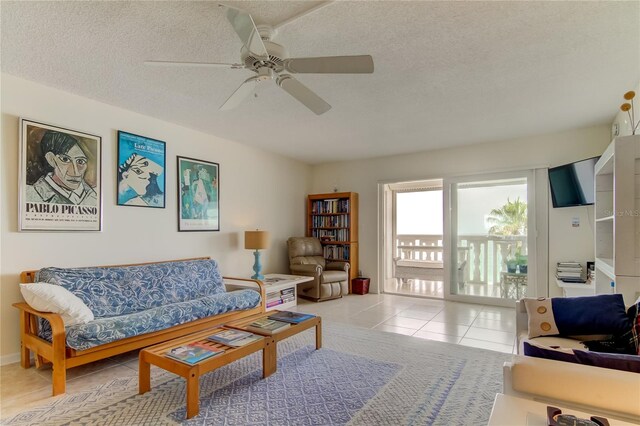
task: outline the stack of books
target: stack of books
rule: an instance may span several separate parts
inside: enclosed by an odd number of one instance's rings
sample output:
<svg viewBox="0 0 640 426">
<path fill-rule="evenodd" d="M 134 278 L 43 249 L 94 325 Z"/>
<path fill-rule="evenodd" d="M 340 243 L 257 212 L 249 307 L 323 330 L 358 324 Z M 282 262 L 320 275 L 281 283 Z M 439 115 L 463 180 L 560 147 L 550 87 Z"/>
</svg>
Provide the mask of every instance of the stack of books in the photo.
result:
<svg viewBox="0 0 640 426">
<path fill-rule="evenodd" d="M 564 282 L 584 283 L 586 281 L 582 278 L 583 276 L 583 268 L 581 264 L 577 262 L 558 262 L 557 267 L 556 277 Z"/>
<path fill-rule="evenodd" d="M 267 318 L 264 318 L 254 321 L 246 326 L 247 330 L 262 334 L 266 334 L 270 335 L 274 333 L 290 327 L 291 323 L 279 321 Z"/>
<path fill-rule="evenodd" d="M 295 312 L 285 311 L 281 311 L 268 316 L 269 320 L 274 320 L 292 324 L 297 324 L 301 322 L 315 317 L 315 315 Z"/>
<path fill-rule="evenodd" d="M 290 302 L 295 300 L 295 289 L 291 287 L 278 291 L 267 293 L 266 307 L 268 308 L 282 304 Z"/>
<path fill-rule="evenodd" d="M 214 342 L 221 343 L 228 346 L 235 347 L 241 347 L 261 339 L 263 338 L 261 337 L 245 331 L 237 330 L 226 329 L 207 337 L 207 339 Z"/>
<path fill-rule="evenodd" d="M 164 355 L 168 357 L 189 365 L 193 365 L 201 361 L 220 354 L 224 352 L 224 350 L 217 350 L 202 344 L 192 343 L 191 344 L 183 345 L 172 349 Z"/>
</svg>

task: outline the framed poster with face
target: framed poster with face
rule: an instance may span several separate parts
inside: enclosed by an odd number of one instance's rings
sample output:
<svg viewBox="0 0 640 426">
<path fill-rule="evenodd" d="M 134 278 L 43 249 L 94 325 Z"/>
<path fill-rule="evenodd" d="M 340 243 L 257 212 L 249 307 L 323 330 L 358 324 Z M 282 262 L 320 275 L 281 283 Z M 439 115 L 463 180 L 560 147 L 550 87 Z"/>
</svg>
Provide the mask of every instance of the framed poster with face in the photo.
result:
<svg viewBox="0 0 640 426">
<path fill-rule="evenodd" d="M 178 156 L 177 161 L 178 191 L 178 231 L 220 231 L 219 188 L 219 164 L 215 163 Z"/>
<path fill-rule="evenodd" d="M 101 170 L 101 137 L 77 131 L 54 126 L 25 119 L 20 119 L 19 227 L 20 231 L 101 231 L 102 217 Z"/>
<path fill-rule="evenodd" d="M 117 201 L 117 205 L 144 207 L 165 208 L 165 180 L 166 146 L 165 142 L 121 131 L 118 131 Z"/>
</svg>

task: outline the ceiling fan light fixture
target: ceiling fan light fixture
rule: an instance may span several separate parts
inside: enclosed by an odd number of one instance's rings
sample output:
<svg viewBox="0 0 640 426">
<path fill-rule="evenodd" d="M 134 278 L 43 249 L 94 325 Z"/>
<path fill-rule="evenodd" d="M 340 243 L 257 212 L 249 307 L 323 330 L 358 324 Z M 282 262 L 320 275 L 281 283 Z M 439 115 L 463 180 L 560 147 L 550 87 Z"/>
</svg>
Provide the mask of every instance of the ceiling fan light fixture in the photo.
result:
<svg viewBox="0 0 640 426">
<path fill-rule="evenodd" d="M 299 18 L 315 11 L 331 3 L 326 0 L 276 26 L 264 25 L 256 26 L 254 19 L 249 13 L 241 9 L 221 3 L 218 5 L 223 7 L 227 19 L 243 44 L 240 54 L 242 60 L 239 64 L 163 61 L 145 61 L 149 65 L 205 67 L 223 67 L 235 69 L 239 68 L 253 71 L 255 75 L 245 80 L 221 106 L 220 111 L 235 108 L 253 96 L 257 97 L 256 88 L 265 87 L 264 82 L 275 79 L 277 85 L 317 115 L 327 112 L 332 107 L 315 93 L 289 74 L 300 73 L 333 74 L 355 74 L 372 73 L 374 69 L 372 56 L 368 55 L 290 58 L 285 47 L 270 40 L 276 35 L 277 29 Z"/>
</svg>

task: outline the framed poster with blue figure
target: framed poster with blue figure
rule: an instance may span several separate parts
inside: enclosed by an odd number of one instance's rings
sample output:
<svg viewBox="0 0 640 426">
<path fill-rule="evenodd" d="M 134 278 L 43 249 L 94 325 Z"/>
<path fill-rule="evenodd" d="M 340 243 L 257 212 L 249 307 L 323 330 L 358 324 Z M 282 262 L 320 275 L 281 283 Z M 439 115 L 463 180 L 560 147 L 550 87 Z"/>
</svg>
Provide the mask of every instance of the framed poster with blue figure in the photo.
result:
<svg viewBox="0 0 640 426">
<path fill-rule="evenodd" d="M 195 159 L 177 156 L 178 193 L 178 231 L 220 231 L 219 181 L 220 177 L 219 164 Z"/>
<path fill-rule="evenodd" d="M 117 157 L 118 161 L 117 176 L 117 204 L 124 206 L 148 207 L 157 208 L 165 208 L 165 182 L 166 146 L 165 142 L 118 130 L 118 150 Z"/>
</svg>

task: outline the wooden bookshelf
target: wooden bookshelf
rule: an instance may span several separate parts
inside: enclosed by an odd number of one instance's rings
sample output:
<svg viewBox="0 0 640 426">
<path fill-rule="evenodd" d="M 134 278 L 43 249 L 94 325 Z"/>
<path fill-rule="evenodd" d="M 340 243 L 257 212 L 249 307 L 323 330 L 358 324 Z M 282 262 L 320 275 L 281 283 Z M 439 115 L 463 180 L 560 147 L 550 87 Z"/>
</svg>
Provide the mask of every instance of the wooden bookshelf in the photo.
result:
<svg viewBox="0 0 640 426">
<path fill-rule="evenodd" d="M 339 192 L 341 193 L 311 194 L 307 197 L 307 226 L 306 235 L 320 239 L 324 250 L 324 257 L 328 261 L 350 262 L 349 293 L 351 293 L 351 280 L 358 276 L 359 265 L 358 240 L 358 194 L 353 192 Z"/>
</svg>

